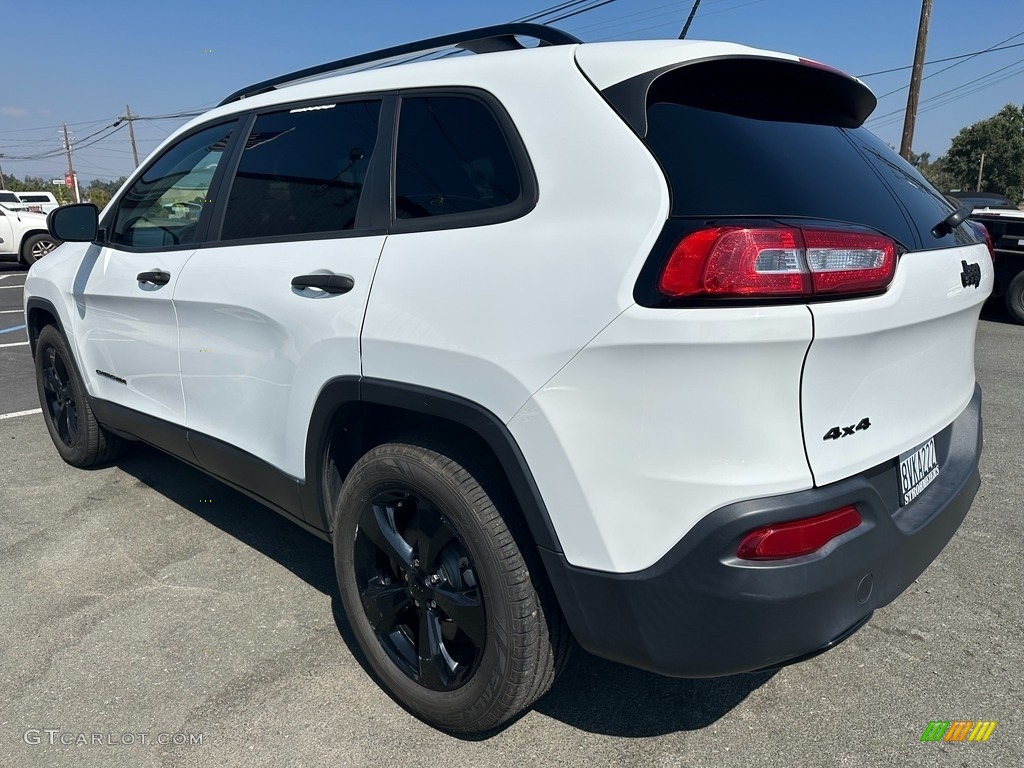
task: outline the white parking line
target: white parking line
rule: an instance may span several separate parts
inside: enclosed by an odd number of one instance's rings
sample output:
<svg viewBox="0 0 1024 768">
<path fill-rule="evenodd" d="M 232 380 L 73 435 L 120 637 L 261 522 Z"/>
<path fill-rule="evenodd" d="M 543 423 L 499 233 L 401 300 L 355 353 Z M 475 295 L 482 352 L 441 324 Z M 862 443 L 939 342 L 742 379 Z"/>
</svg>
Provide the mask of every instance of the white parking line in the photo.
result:
<svg viewBox="0 0 1024 768">
<path fill-rule="evenodd" d="M 29 344 L 29 341 L 24 341 L 26 342 L 8 343 L 4 344 L 0 344 L 0 348 L 14 347 L 21 346 L 25 346 Z"/>
<path fill-rule="evenodd" d="M 0 286 L 0 290 L 5 289 L 23 289 L 24 285 L 22 284 L 18 284 L 20 285 L 6 285 Z"/>
<path fill-rule="evenodd" d="M 0 414 L 0 420 L 9 419 L 28 415 L 41 414 L 42 410 L 38 408 L 36 409 L 28 410 L 16 412 L 5 414 Z"/>
<path fill-rule="evenodd" d="M 9 310 L 0 310 L 0 314 L 6 314 L 23 313 L 23 309 L 13 309 Z"/>
</svg>

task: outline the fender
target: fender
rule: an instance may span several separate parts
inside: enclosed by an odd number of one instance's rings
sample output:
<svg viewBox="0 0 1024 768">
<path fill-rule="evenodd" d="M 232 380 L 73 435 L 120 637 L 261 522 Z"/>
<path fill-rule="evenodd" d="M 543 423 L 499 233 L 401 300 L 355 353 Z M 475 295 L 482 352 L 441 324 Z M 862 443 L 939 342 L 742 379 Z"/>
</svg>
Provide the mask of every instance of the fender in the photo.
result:
<svg viewBox="0 0 1024 768">
<path fill-rule="evenodd" d="M 333 379 L 323 387 L 313 410 L 307 435 L 306 458 L 306 482 L 300 486 L 300 497 L 304 515 L 308 523 L 329 529 L 328 513 L 321 461 L 327 446 L 336 417 L 345 407 L 364 403 L 402 410 L 454 423 L 473 432 L 490 448 L 506 476 L 536 544 L 553 552 L 562 551 L 542 497 L 527 462 L 514 438 L 501 420 L 481 405 L 453 394 L 405 383 L 373 378 L 352 376 Z"/>
</svg>

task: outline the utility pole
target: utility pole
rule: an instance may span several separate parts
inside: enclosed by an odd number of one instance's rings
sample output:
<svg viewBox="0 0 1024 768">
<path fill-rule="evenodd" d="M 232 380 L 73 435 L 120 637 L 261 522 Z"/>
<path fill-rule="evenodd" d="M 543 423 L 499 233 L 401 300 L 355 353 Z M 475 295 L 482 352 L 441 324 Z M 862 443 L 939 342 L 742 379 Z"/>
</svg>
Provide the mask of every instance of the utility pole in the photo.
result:
<svg viewBox="0 0 1024 768">
<path fill-rule="evenodd" d="M 678 39 L 684 39 L 695 16 L 701 0 L 695 0 L 689 15 L 680 34 Z"/>
<path fill-rule="evenodd" d="M 6 185 L 2 168 L 2 164 L 0 164 L 0 189 L 5 189 Z M 0 159 L 2 159 L 4 155 L 0 152 Z"/>
<path fill-rule="evenodd" d="M 137 168 L 139 164 L 135 137 L 133 123 L 134 118 L 131 113 L 130 106 L 126 104 L 126 120 L 127 120 L 134 167 Z"/>
<path fill-rule="evenodd" d="M 933 0 L 923 0 L 909 90 L 900 151 L 900 155 L 909 162 L 917 114 L 927 39 Z"/>
<path fill-rule="evenodd" d="M 75 199 L 76 203 L 80 203 L 81 201 L 77 179 L 73 167 L 72 160 L 71 147 L 66 123 L 64 123 L 63 128 L 64 142 L 68 168 L 67 172 L 72 181 L 75 194 Z"/>
<path fill-rule="evenodd" d="M 982 176 L 984 167 L 985 159 L 985 152 L 982 152 L 980 164 L 978 173 L 976 191 L 982 191 L 982 183 L 983 179 Z"/>
</svg>

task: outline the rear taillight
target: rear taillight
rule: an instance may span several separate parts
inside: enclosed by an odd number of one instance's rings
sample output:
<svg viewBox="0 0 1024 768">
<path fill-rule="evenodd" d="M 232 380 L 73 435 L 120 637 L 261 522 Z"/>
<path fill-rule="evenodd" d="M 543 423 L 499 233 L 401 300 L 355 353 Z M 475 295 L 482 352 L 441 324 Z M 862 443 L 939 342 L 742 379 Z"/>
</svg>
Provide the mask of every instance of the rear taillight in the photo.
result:
<svg viewBox="0 0 1024 768">
<path fill-rule="evenodd" d="M 983 223 L 969 220 L 968 222 L 979 236 L 982 237 L 989 251 L 993 264 L 994 264 L 996 257 L 994 245 L 994 242 L 988 229 Z"/>
<path fill-rule="evenodd" d="M 761 527 L 746 535 L 737 549 L 737 557 L 748 560 L 772 560 L 798 557 L 818 550 L 832 540 L 858 527 L 863 521 L 855 506 L 846 506 L 831 512 L 813 517 Z"/>
<path fill-rule="evenodd" d="M 851 231 L 795 228 L 713 227 L 689 234 L 677 244 L 659 278 L 658 289 L 668 297 L 737 297 L 741 298 L 827 296 L 881 291 L 887 288 L 895 272 L 896 243 L 881 235 Z"/>
</svg>

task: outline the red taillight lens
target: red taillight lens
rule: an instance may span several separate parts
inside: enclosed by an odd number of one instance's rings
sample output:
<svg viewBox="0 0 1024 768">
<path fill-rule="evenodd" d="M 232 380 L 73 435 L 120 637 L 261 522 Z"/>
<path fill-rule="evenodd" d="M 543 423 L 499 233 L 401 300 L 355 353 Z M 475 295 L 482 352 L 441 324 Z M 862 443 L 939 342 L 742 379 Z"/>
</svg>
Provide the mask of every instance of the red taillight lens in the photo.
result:
<svg viewBox="0 0 1024 768">
<path fill-rule="evenodd" d="M 895 242 L 883 236 L 860 233 L 824 230 L 804 230 L 808 265 L 812 274 L 815 293 L 858 293 L 887 287 L 891 281 L 895 271 Z"/>
<path fill-rule="evenodd" d="M 835 538 L 859 526 L 862 519 L 855 506 L 847 506 L 819 516 L 767 526 L 756 529 L 745 536 L 737 550 L 737 557 L 748 560 L 773 560 L 797 557 L 814 552 Z"/>
<path fill-rule="evenodd" d="M 969 220 L 969 223 L 977 234 L 983 238 L 989 251 L 993 264 L 994 264 L 996 257 L 994 242 L 988 229 L 983 223 Z"/>
<path fill-rule="evenodd" d="M 875 234 L 845 231 L 770 228 L 714 227 L 697 231 L 683 238 L 673 251 L 659 279 L 658 290 L 670 297 L 708 296 L 775 297 L 848 294 L 885 290 L 895 273 L 896 245 L 891 239 Z"/>
</svg>

